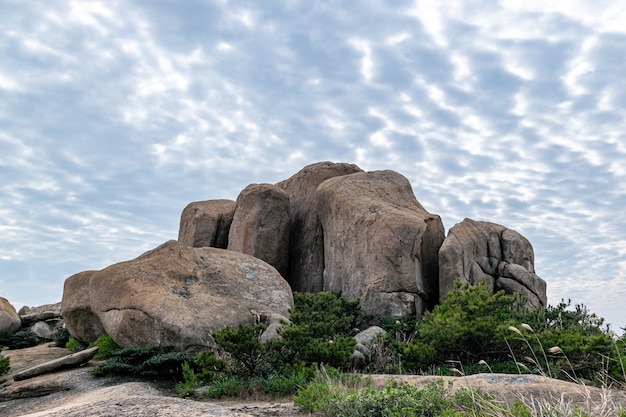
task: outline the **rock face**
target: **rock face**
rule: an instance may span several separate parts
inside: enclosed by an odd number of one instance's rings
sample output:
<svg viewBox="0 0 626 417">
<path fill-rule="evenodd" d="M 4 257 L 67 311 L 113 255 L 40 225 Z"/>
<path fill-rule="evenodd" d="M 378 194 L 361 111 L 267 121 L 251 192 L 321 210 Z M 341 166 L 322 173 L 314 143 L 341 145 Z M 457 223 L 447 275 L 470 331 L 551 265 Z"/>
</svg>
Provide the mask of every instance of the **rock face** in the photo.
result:
<svg viewBox="0 0 626 417">
<path fill-rule="evenodd" d="M 466 219 L 464 221 L 452 227 L 439 252 L 439 272 L 441 297 L 452 290 L 455 281 L 472 284 L 483 282 L 493 291 L 504 290 L 506 294 L 521 293 L 528 299 L 528 307 L 539 308 L 547 306 L 546 282 L 535 274 L 533 249 L 529 241 L 519 233 L 498 224 Z"/>
<path fill-rule="evenodd" d="M 339 291 L 348 299 L 361 299 L 362 310 L 377 317 L 418 315 L 438 301 L 438 276 L 437 253 L 444 238 L 444 228 L 439 216 L 428 213 L 416 199 L 408 179 L 393 171 L 375 171 L 358 173 L 327 179 L 317 189 L 317 203 L 318 213 L 324 232 L 324 290 Z"/>
<path fill-rule="evenodd" d="M 172 346 L 177 350 L 193 352 L 212 344 L 211 333 L 226 326 L 235 326 L 240 323 L 253 321 L 263 316 L 268 317 L 277 314 L 288 316 L 289 309 L 293 307 L 293 297 L 288 284 L 273 267 L 260 260 L 245 254 L 214 248 L 191 248 L 173 240 L 130 261 L 115 264 L 92 274 L 85 287 L 71 289 L 89 293 L 89 308 L 96 314 L 107 334 L 121 347 Z M 78 296 L 65 293 L 67 286 L 64 290 L 64 301 Z M 71 334 L 77 333 L 68 320 L 67 327 Z M 89 341 L 84 334 L 79 340 Z"/>
<path fill-rule="evenodd" d="M 294 291 L 307 292 L 318 292 L 323 290 L 324 286 L 323 280 L 324 262 L 323 234 L 321 224 L 318 218 L 317 211 L 316 189 L 321 183 L 330 178 L 363 171 L 355 164 L 320 162 L 305 167 L 288 179 L 275 184 L 286 192 L 290 201 L 290 212 L 291 220 L 289 241 L 290 247 L 288 272 L 286 278 Z"/>
<path fill-rule="evenodd" d="M 9 302 L 6 298 L 0 297 L 0 332 L 14 332 L 18 331 L 21 327 L 21 320 L 14 307 Z"/>
<path fill-rule="evenodd" d="M 233 218 L 235 207 L 235 202 L 231 200 L 207 200 L 209 201 L 192 202 L 186 206 L 181 215 L 178 241 L 184 245 L 194 247 L 215 247 L 225 249 L 228 245 L 228 239 L 229 231 Z"/>
<path fill-rule="evenodd" d="M 250 255 L 265 261 L 277 269 L 282 276 L 286 276 L 288 264 L 290 220 L 290 206 L 288 194 L 277 186 L 269 184 L 251 184 L 240 193 L 237 199 L 235 211 L 228 238 L 228 249 Z"/>
<path fill-rule="evenodd" d="M 106 334 L 103 326 L 97 314 L 92 310 L 89 290 L 91 278 L 96 275 L 97 271 L 85 271 L 74 275 L 65 280 L 64 287 L 63 296 L 61 304 L 61 312 L 70 335 L 80 342 L 86 344 L 90 343 L 99 337 Z"/>
</svg>

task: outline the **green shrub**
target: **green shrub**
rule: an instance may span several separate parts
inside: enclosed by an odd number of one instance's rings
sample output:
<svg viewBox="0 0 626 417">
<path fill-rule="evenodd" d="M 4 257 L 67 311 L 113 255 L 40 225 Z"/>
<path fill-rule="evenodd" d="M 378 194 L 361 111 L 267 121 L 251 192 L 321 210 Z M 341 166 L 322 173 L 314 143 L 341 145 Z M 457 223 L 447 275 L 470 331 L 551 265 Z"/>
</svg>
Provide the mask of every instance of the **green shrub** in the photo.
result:
<svg viewBox="0 0 626 417">
<path fill-rule="evenodd" d="M 53 336 L 53 339 L 55 347 L 60 347 L 62 348 L 67 346 L 65 345 L 69 342 L 70 336 L 69 332 L 66 327 L 62 326 L 57 328 Z"/>
<path fill-rule="evenodd" d="M 215 379 L 202 394 L 206 397 L 219 399 L 220 398 L 237 396 L 241 394 L 241 392 L 248 389 L 248 385 L 245 381 L 238 377 L 230 375 L 224 375 Z"/>
<path fill-rule="evenodd" d="M 517 316 L 522 314 L 521 303 L 501 292 L 492 295 L 490 290 L 486 285 L 482 284 L 471 286 L 458 286 L 444 297 L 442 303 L 435 307 L 432 312 L 425 315 L 423 320 L 418 326 L 419 340 L 430 345 L 434 350 L 434 362 L 440 364 L 452 360 L 466 364 L 475 363 L 481 360 L 496 362 L 509 360 L 510 352 L 506 344 L 505 337 L 509 335 L 507 328 Z M 422 355 L 414 360 L 419 363 Z M 410 360 L 405 356 L 405 364 Z"/>
<path fill-rule="evenodd" d="M 382 389 L 376 389 L 369 386 L 363 386 L 363 381 L 348 380 L 326 375 L 320 378 L 319 376 L 298 392 L 293 399 L 295 405 L 307 411 L 326 416 L 354 417 L 359 416 L 447 416 L 480 415 L 476 412 L 485 408 L 484 404 L 492 398 L 477 391 L 470 392 L 462 389 L 455 392 L 441 380 L 432 382 L 421 390 L 407 383 L 391 382 Z"/>
<path fill-rule="evenodd" d="M 159 379 L 164 378 L 172 378 L 176 381 L 183 380 L 183 365 L 185 362 L 189 363 L 194 359 L 191 355 L 180 352 L 175 352 L 170 349 L 157 347 L 146 347 L 144 348 L 125 348 L 116 350 L 112 353 L 107 361 L 95 367 L 91 372 L 94 376 L 105 376 L 126 375 L 155 378 Z"/>
<path fill-rule="evenodd" d="M 88 345 L 87 348 L 98 347 L 98 351 L 94 357 L 93 360 L 104 360 L 108 358 L 117 350 L 121 348 L 115 343 L 111 337 L 107 335 L 104 335 L 99 337 Z"/>
<path fill-rule="evenodd" d="M 8 373 L 10 369 L 10 358 L 8 357 L 0 356 L 0 376 L 1 376 Z M 1 345 L 0 347 L 0 351 L 1 351 L 3 347 Z"/>
<path fill-rule="evenodd" d="M 346 368 L 350 366 L 350 356 L 353 352 L 356 342 L 353 337 L 358 330 L 357 325 L 360 313 L 359 301 L 348 301 L 337 292 L 301 293 L 295 292 L 294 297 L 294 307 L 291 311 L 290 318 L 291 324 L 283 326 L 279 331 L 282 337 L 272 341 L 272 347 L 278 354 L 276 358 L 280 358 L 285 364 L 303 362 L 308 364 L 323 363 L 335 367 Z"/>
<path fill-rule="evenodd" d="M 275 373 L 271 374 L 265 378 L 259 381 L 261 389 L 273 397 L 282 397 L 294 395 L 298 390 L 300 388 L 304 386 L 314 378 L 317 367 L 315 366 L 306 366 L 301 364 L 291 367 L 282 369 Z"/>
<path fill-rule="evenodd" d="M 28 329 L 22 329 L 14 333 L 6 331 L 0 333 L 0 346 L 8 347 L 11 349 L 20 349 L 34 346 L 38 345 L 41 341 L 37 336 Z"/>
<path fill-rule="evenodd" d="M 65 348 L 71 351 L 78 351 L 82 350 L 86 347 L 85 346 L 74 338 L 72 337 L 71 336 L 65 345 Z"/>
<path fill-rule="evenodd" d="M 263 324 L 253 324 L 243 323 L 234 328 L 226 327 L 213 333 L 213 338 L 218 347 L 229 354 L 233 361 L 231 364 L 231 371 L 236 374 L 249 377 L 259 376 L 266 372 L 261 365 L 267 364 L 269 353 L 268 345 L 260 343 L 260 336 L 267 327 Z"/>
</svg>

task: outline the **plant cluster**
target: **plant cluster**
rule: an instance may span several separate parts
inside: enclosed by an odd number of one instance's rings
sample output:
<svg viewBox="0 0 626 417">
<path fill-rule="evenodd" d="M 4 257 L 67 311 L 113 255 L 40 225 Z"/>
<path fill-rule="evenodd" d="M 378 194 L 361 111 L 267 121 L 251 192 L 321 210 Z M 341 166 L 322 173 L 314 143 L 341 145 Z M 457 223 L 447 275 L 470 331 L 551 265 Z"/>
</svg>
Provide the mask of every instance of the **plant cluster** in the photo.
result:
<svg viewBox="0 0 626 417">
<path fill-rule="evenodd" d="M 177 385 L 177 390 L 181 396 L 187 396 L 198 386 L 206 386 L 205 395 L 211 397 L 259 392 L 277 396 L 291 395 L 301 386 L 311 379 L 319 363 L 342 369 L 348 369 L 356 341 L 353 337 L 360 314 L 359 301 L 349 301 L 334 292 L 321 292 L 316 294 L 294 293 L 294 307 L 290 313 L 290 322 L 283 325 L 279 330 L 280 337 L 263 343 L 260 337 L 266 329 L 265 323 L 241 324 L 235 327 L 226 327 L 211 334 L 217 347 L 216 352 L 201 352 L 185 369 L 184 380 Z"/>
<path fill-rule="evenodd" d="M 120 348 L 110 336 L 106 335 L 102 335 L 88 345 L 87 348 L 98 347 L 98 351 L 93 358 L 95 360 L 105 360 L 113 356 L 114 352 L 120 349 Z"/>
<path fill-rule="evenodd" d="M 4 375 L 8 373 L 10 369 L 10 358 L 8 357 L 0 356 L 0 376 Z M 3 348 L 0 344 L 0 352 Z"/>
<path fill-rule="evenodd" d="M 4 346 L 13 349 L 20 349 L 34 346 L 38 345 L 41 341 L 37 336 L 28 329 L 22 329 L 14 333 L 7 331 L 0 332 L 0 346 Z"/>
<path fill-rule="evenodd" d="M 95 367 L 91 372 L 95 376 L 108 376 L 125 375 L 163 379 L 171 378 L 179 382 L 183 377 L 183 364 L 194 359 L 191 355 L 185 353 L 172 351 L 171 349 L 156 347 L 147 347 L 145 348 L 123 348 L 112 351 L 107 361 Z"/>
<path fill-rule="evenodd" d="M 611 416 L 626 417 L 626 410 L 608 401 L 577 404 L 562 397 L 556 401 L 542 400 L 522 397 L 510 406 L 479 390 L 466 388 L 454 389 L 451 381 L 446 384 L 443 380 L 433 381 L 421 389 L 407 383 L 392 381 L 381 389 L 372 388 L 363 378 L 348 377 L 344 374 L 339 376 L 326 373 L 322 367 L 311 382 L 300 389 L 293 399 L 295 404 L 302 409 L 322 416 L 335 417 L 355 417 L 359 416 L 384 417 L 428 417 L 433 416 L 458 417 L 470 415 L 476 417 L 531 417 L 538 416 L 561 417 L 606 417 Z"/>
<path fill-rule="evenodd" d="M 604 384 L 618 381 L 624 382 L 625 374 L 626 346 L 624 338 L 618 339 L 606 329 L 602 328 L 603 320 L 590 313 L 583 305 L 577 305 L 572 311 L 570 302 L 564 302 L 542 309 L 530 311 L 525 308 L 525 299 L 519 295 L 509 296 L 500 291 L 493 296 L 485 285 L 458 285 L 440 303 L 420 321 L 409 320 L 383 321 L 382 325 L 388 330 L 386 336 L 377 340 L 374 352 L 380 352 L 391 360 L 383 361 L 378 358 L 373 358 L 369 371 L 431 372 L 450 375 L 455 372 L 464 374 L 482 372 L 523 373 L 535 373 L 562 379 L 594 381 Z"/>
</svg>

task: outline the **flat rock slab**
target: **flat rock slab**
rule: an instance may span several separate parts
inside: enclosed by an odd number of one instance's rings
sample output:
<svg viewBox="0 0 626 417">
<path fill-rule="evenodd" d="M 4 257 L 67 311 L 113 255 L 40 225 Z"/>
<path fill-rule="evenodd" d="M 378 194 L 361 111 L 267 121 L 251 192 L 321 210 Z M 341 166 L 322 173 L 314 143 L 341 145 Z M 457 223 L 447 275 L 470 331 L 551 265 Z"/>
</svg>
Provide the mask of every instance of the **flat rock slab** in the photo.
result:
<svg viewBox="0 0 626 417">
<path fill-rule="evenodd" d="M 78 352 L 37 365 L 17 373 L 12 377 L 16 381 L 20 381 L 40 375 L 57 371 L 61 369 L 68 368 L 77 367 L 86 363 L 93 358 L 93 357 L 97 352 L 99 348 L 97 347 L 93 347 Z"/>
<path fill-rule="evenodd" d="M 391 380 L 403 382 L 422 388 L 433 381 L 442 380 L 446 383 L 452 383 L 452 389 L 477 389 L 484 393 L 492 394 L 497 400 L 502 401 L 510 405 L 517 401 L 531 400 L 537 403 L 546 402 L 557 404 L 563 400 L 579 404 L 583 407 L 606 404 L 626 406 L 626 390 L 608 389 L 586 386 L 581 384 L 535 375 L 484 373 L 466 376 L 456 377 L 405 375 L 371 375 L 373 386 L 381 388 Z"/>
</svg>

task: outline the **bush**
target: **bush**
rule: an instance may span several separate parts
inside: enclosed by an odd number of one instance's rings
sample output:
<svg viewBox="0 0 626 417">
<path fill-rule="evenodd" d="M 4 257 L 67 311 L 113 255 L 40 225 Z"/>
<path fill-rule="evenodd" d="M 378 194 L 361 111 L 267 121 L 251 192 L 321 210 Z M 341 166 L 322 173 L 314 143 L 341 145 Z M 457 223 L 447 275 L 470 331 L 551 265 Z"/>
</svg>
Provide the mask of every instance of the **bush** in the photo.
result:
<svg viewBox="0 0 626 417">
<path fill-rule="evenodd" d="M 277 358 L 281 358 L 283 363 L 288 364 L 302 362 L 307 364 L 322 363 L 341 368 L 346 368 L 350 366 L 350 357 L 354 350 L 356 343 L 353 337 L 358 330 L 357 325 L 360 314 L 359 300 L 349 301 L 336 292 L 302 293 L 295 292 L 294 297 L 294 307 L 291 312 L 290 317 L 291 324 L 283 326 L 279 331 L 281 338 L 272 341 L 272 347 L 278 353 Z"/>
<path fill-rule="evenodd" d="M 1 376 L 8 373 L 10 369 L 10 359 L 11 358 L 7 357 L 0 356 L 0 376 Z M 1 345 L 0 347 L 0 351 L 1 351 L 3 347 Z"/>
<path fill-rule="evenodd" d="M 243 323 L 234 328 L 226 327 L 213 333 L 213 338 L 218 347 L 229 354 L 233 361 L 231 364 L 231 371 L 235 374 L 250 377 L 259 376 L 268 370 L 262 369 L 261 365 L 266 364 L 268 360 L 269 352 L 268 346 L 260 342 L 260 336 L 267 327 L 263 324 L 253 324 Z"/>
<path fill-rule="evenodd" d="M 183 364 L 191 362 L 194 358 L 188 354 L 158 347 L 146 347 L 144 348 L 125 348 L 116 350 L 112 353 L 107 361 L 95 367 L 91 372 L 94 376 L 106 376 L 125 375 L 143 377 L 149 377 L 158 379 L 169 378 L 179 381 L 183 379 Z"/>
<path fill-rule="evenodd" d="M 483 404 L 492 398 L 477 392 L 471 392 L 462 389 L 455 392 L 442 381 L 432 382 L 421 390 L 407 383 L 391 382 L 382 389 L 376 389 L 369 386 L 363 387 L 363 380 L 356 381 L 326 375 L 321 378 L 319 376 L 298 392 L 293 399 L 295 405 L 307 411 L 328 416 L 341 416 L 346 417 L 369 416 L 450 416 L 477 415 L 477 411 L 484 408 Z"/>
<path fill-rule="evenodd" d="M 72 337 L 71 336 L 65 345 L 65 348 L 71 351 L 78 351 L 82 350 L 86 347 L 85 346 L 74 338 Z"/>
<path fill-rule="evenodd" d="M 109 335 L 103 335 L 98 338 L 87 346 L 87 348 L 98 347 L 98 351 L 93 359 L 96 360 L 103 360 L 107 359 L 112 356 L 113 353 L 120 348 L 113 340 Z"/>
<path fill-rule="evenodd" d="M 70 336 L 69 332 L 66 327 L 62 326 L 57 328 L 53 336 L 53 339 L 55 347 L 62 347 L 60 348 L 66 347 L 67 343 L 69 342 Z"/>
<path fill-rule="evenodd" d="M 22 329 L 14 333 L 6 331 L 0 333 L 0 346 L 8 347 L 11 349 L 19 349 L 26 348 L 38 345 L 41 341 L 37 336 L 28 329 Z"/>
</svg>

